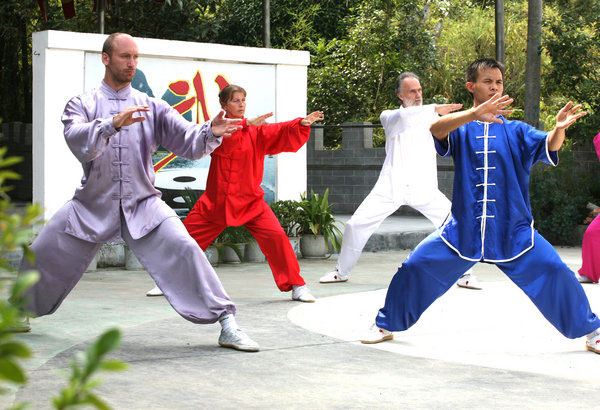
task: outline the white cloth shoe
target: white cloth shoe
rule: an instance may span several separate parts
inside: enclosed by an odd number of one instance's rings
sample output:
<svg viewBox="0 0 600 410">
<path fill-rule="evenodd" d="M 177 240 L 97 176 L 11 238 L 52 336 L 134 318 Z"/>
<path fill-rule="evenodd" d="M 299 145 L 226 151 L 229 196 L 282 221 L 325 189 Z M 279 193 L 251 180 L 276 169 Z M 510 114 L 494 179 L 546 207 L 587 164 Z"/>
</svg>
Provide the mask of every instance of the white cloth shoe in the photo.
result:
<svg viewBox="0 0 600 410">
<path fill-rule="evenodd" d="M 591 279 L 586 276 L 582 275 L 581 275 L 575 272 L 575 276 L 577 280 L 581 283 L 596 283 Z"/>
<path fill-rule="evenodd" d="M 587 335 L 586 340 L 586 350 L 591 351 L 595 353 L 600 354 L 600 329 L 597 329 L 597 330 Z"/>
<path fill-rule="evenodd" d="M 315 298 L 311 293 L 309 289 L 306 285 L 299 286 L 295 285 L 293 285 L 292 294 L 292 299 L 298 301 L 309 303 L 311 303 L 315 302 Z"/>
<path fill-rule="evenodd" d="M 217 343 L 221 346 L 231 348 L 242 351 L 255 352 L 259 351 L 259 345 L 245 334 L 241 329 L 236 329 L 233 328 L 229 329 L 222 329 Z"/>
<path fill-rule="evenodd" d="M 372 344 L 379 343 L 384 341 L 393 339 L 393 333 L 385 329 L 380 328 L 374 323 L 370 328 L 368 332 L 360 339 L 361 343 L 366 344 Z"/>
<path fill-rule="evenodd" d="M 146 296 L 150 297 L 157 296 L 162 296 L 164 295 L 160 288 L 157 286 L 150 290 L 146 293 Z"/>
<path fill-rule="evenodd" d="M 329 283 L 344 282 L 348 281 L 349 277 L 349 275 L 344 275 L 338 272 L 337 268 L 325 274 L 325 275 L 320 278 L 320 283 Z"/>
<path fill-rule="evenodd" d="M 477 290 L 481 290 L 482 288 L 474 274 L 464 274 L 457 282 L 457 286 L 464 288 Z"/>
<path fill-rule="evenodd" d="M 13 333 L 21 333 L 30 332 L 31 330 L 30 322 L 28 317 L 23 317 L 25 318 L 20 319 L 15 323 L 11 326 L 8 326 L 4 329 L 8 332 Z"/>
</svg>

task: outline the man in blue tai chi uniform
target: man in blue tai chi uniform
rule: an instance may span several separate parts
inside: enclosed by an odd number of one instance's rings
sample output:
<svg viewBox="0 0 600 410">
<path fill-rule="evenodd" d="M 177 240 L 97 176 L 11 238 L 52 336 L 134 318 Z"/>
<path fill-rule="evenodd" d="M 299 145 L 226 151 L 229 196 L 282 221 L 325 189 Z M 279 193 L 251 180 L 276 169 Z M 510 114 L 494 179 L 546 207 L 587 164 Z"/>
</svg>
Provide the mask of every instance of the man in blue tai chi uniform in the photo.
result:
<svg viewBox="0 0 600 410">
<path fill-rule="evenodd" d="M 376 343 L 392 339 L 392 332 L 409 329 L 435 300 L 446 292 L 464 272 L 478 262 L 493 263 L 522 289 L 551 324 L 569 339 L 587 335 L 586 349 L 600 354 L 600 319 L 591 311 L 587 297 L 572 271 L 568 268 L 551 245 L 534 229 L 528 192 L 530 168 L 539 160 L 555 166 L 559 163 L 557 152 L 564 142 L 565 130 L 586 112 L 578 112 L 581 106 L 569 103 L 558 112 L 555 128 L 548 133 L 542 132 L 522 122 L 506 120 L 503 116 L 512 113 L 505 108 L 514 101 L 507 95 L 502 96 L 503 88 L 504 65 L 492 59 L 479 59 L 467 67 L 466 86 L 473 96 L 474 102 L 472 109 L 443 116 L 430 126 L 438 154 L 452 157 L 455 165 L 455 175 L 451 215 L 441 227 L 418 245 L 398 270 L 390 283 L 384 307 L 379 310 L 374 325 L 362 343 Z"/>
</svg>

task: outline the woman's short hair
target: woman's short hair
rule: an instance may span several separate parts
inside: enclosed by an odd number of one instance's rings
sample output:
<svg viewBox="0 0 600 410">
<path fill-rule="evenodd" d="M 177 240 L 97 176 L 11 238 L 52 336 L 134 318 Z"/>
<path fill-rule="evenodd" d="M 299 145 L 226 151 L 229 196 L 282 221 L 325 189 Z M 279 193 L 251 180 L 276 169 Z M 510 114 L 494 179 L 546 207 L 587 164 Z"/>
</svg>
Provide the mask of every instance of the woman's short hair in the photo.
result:
<svg viewBox="0 0 600 410">
<path fill-rule="evenodd" d="M 234 93 L 237 92 L 242 92 L 246 97 L 246 90 L 240 86 L 234 85 L 228 85 L 221 90 L 219 94 L 219 101 L 223 104 L 224 104 L 231 100 Z"/>
</svg>

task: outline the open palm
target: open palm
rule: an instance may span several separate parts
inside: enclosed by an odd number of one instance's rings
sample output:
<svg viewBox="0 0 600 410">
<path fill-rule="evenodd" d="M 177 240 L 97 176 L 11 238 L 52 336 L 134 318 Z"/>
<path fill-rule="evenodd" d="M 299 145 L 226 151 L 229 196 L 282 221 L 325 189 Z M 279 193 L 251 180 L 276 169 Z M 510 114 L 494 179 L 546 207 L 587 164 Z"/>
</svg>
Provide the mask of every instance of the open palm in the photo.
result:
<svg viewBox="0 0 600 410">
<path fill-rule="evenodd" d="M 578 119 L 587 114 L 587 112 L 577 112 L 582 106 L 581 104 L 574 106 L 570 100 L 558 113 L 556 119 L 556 128 L 561 129 L 567 129 L 571 125 Z"/>
<path fill-rule="evenodd" d="M 316 121 L 320 121 L 324 119 L 324 116 L 323 111 L 315 111 L 306 116 L 301 122 L 301 125 L 305 126 L 309 126 L 310 125 L 314 122 Z"/>
<path fill-rule="evenodd" d="M 514 101 L 514 100 L 507 95 L 502 96 L 499 94 L 495 94 L 495 95 L 477 107 L 474 112 L 477 119 L 485 122 L 502 123 L 502 120 L 495 117 L 499 115 L 506 115 L 510 114 L 514 111 L 504 109 Z"/>
</svg>

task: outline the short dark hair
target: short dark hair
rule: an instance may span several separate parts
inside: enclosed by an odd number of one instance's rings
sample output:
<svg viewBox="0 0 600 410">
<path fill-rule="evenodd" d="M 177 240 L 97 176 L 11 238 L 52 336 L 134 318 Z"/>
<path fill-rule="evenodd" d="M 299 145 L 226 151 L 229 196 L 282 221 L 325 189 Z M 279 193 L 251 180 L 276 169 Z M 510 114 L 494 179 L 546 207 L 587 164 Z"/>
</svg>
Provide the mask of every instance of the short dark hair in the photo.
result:
<svg viewBox="0 0 600 410">
<path fill-rule="evenodd" d="M 397 77 L 396 82 L 396 95 L 401 92 L 401 86 L 404 79 L 409 78 L 414 78 L 418 80 L 420 80 L 418 76 L 415 73 L 406 71 L 408 72 L 403 72 Z"/>
<path fill-rule="evenodd" d="M 246 90 L 240 86 L 234 85 L 228 85 L 222 89 L 219 94 L 219 101 L 223 104 L 224 104 L 231 100 L 232 97 L 235 92 L 242 92 L 246 97 Z"/>
<path fill-rule="evenodd" d="M 467 67 L 466 72 L 466 82 L 470 82 L 472 83 L 476 82 L 479 74 L 479 71 L 483 69 L 491 69 L 495 68 L 500 70 L 503 78 L 505 73 L 505 68 L 504 64 L 494 59 L 490 58 L 483 58 L 474 61 Z"/>
<path fill-rule="evenodd" d="M 113 48 L 113 43 L 116 38 L 122 35 L 128 35 L 127 33 L 117 32 L 118 33 L 113 33 L 108 36 L 103 45 L 102 52 L 102 53 L 106 53 L 110 56 L 112 52 Z"/>
</svg>

